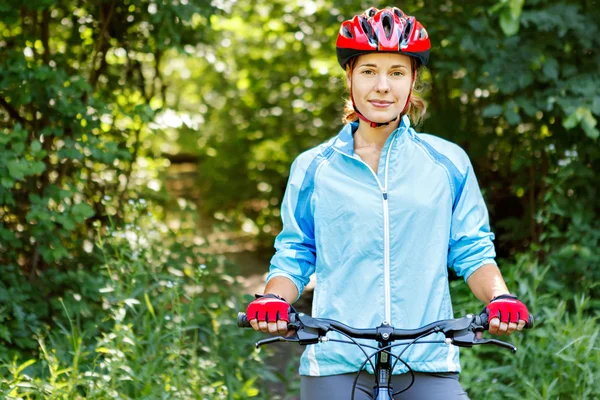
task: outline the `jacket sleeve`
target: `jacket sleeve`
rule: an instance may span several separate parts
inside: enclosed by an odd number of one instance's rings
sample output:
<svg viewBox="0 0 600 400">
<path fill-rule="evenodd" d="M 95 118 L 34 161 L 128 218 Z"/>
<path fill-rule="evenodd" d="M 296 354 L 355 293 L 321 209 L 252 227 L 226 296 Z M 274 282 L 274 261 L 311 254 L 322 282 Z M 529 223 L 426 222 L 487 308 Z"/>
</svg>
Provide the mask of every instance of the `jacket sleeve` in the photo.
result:
<svg viewBox="0 0 600 400">
<path fill-rule="evenodd" d="M 316 169 L 315 160 L 307 160 L 306 154 L 297 158 L 292 165 L 290 176 L 286 189 L 281 208 L 281 215 L 284 228 L 276 238 L 275 243 L 276 252 L 271 261 L 267 282 L 274 277 L 283 276 L 291 280 L 298 288 L 298 298 L 315 270 L 316 251 L 315 246 L 314 221 L 312 207 L 312 197 L 314 186 L 314 173 Z"/>
<path fill-rule="evenodd" d="M 486 264 L 496 264 L 494 259 L 496 255 L 493 241 L 494 235 L 490 230 L 488 212 L 471 164 L 467 156 L 467 169 L 462 183 L 455 196 L 450 231 L 450 236 L 448 258 L 448 265 L 454 269 L 459 276 L 463 277 L 465 281 L 480 267 Z"/>
</svg>

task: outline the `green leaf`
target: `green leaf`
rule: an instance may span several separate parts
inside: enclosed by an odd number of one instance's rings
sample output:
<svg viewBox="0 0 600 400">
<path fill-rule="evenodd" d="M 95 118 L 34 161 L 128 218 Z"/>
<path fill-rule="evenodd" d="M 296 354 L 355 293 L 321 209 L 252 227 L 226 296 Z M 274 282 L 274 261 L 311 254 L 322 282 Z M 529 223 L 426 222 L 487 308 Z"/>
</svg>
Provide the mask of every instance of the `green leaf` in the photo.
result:
<svg viewBox="0 0 600 400">
<path fill-rule="evenodd" d="M 89 204 L 85 203 L 81 203 L 74 205 L 72 208 L 72 214 L 76 219 L 79 222 L 88 218 L 94 215 L 95 214 L 94 210 Z"/>
<path fill-rule="evenodd" d="M 9 343 L 12 343 L 10 330 L 9 330 L 7 326 L 3 325 L 0 325 L 0 338 Z"/>
<path fill-rule="evenodd" d="M 76 221 L 68 216 L 63 214 L 55 216 L 57 222 L 61 224 L 65 229 L 69 231 L 73 231 L 75 228 L 75 223 Z"/>
<path fill-rule="evenodd" d="M 94 350 L 98 353 L 107 354 L 111 354 L 111 350 L 109 348 L 103 347 L 99 347 Z"/>
<path fill-rule="evenodd" d="M 497 104 L 491 104 L 484 108 L 482 115 L 484 117 L 497 117 L 501 115 L 503 111 L 503 107 L 501 105 Z"/>
<path fill-rule="evenodd" d="M 600 131 L 596 128 L 597 124 L 597 121 L 592 114 L 589 109 L 587 109 L 583 116 L 581 122 L 582 127 L 585 131 L 586 135 L 592 139 L 597 139 L 600 135 Z"/>
<path fill-rule="evenodd" d="M 521 74 L 520 75 L 518 79 L 519 85 L 521 88 L 525 88 L 532 84 L 534 80 L 534 76 L 528 71 L 526 71 Z"/>
<path fill-rule="evenodd" d="M 12 147 L 15 153 L 20 154 L 25 150 L 25 144 L 21 142 L 16 142 L 18 143 L 13 143 Z"/>
<path fill-rule="evenodd" d="M 520 19 L 522 12 L 523 7 L 525 0 L 509 0 L 509 7 L 512 17 L 516 19 Z"/>
<path fill-rule="evenodd" d="M 35 359 L 31 359 L 22 364 L 18 367 L 14 374 L 14 376 L 16 376 L 20 375 L 20 373 L 28 367 L 36 362 L 36 360 Z"/>
<path fill-rule="evenodd" d="M 42 148 L 41 142 L 37 141 L 33 141 L 31 145 L 31 149 L 34 154 L 40 152 Z"/>
<path fill-rule="evenodd" d="M 595 96 L 593 101 L 592 108 L 591 110 L 593 114 L 598 115 L 600 115 L 600 96 Z"/>
<path fill-rule="evenodd" d="M 508 108 L 508 109 L 504 111 L 504 116 L 509 124 L 512 125 L 516 125 L 521 122 L 521 118 L 519 114 L 513 109 L 512 108 Z"/>
<path fill-rule="evenodd" d="M 597 124 L 597 121 L 594 117 L 590 109 L 583 107 L 579 107 L 576 111 L 569 115 L 563 122 L 563 127 L 568 130 L 575 128 L 577 125 L 581 124 L 582 128 L 588 137 L 592 139 L 597 139 L 600 135 L 600 131 L 596 128 Z"/>
<path fill-rule="evenodd" d="M 14 185 L 15 181 L 7 177 L 4 177 L 0 178 L 0 184 L 7 189 L 11 189 Z"/>
<path fill-rule="evenodd" d="M 144 295 L 144 299 L 147 307 L 153 318 L 156 318 L 155 312 L 149 297 L 147 292 L 145 292 Z"/>
<path fill-rule="evenodd" d="M 39 175 L 44 172 L 46 168 L 46 164 L 40 161 L 35 161 L 30 163 L 30 169 L 31 175 Z"/>
<path fill-rule="evenodd" d="M 544 64 L 542 70 L 545 77 L 552 80 L 557 80 L 559 76 L 559 66 L 558 61 L 554 58 L 548 58 Z"/>
<path fill-rule="evenodd" d="M 508 4 L 504 1 L 501 2 L 506 4 L 502 10 L 500 16 L 500 25 L 502 30 L 506 36 L 512 36 L 518 33 L 520 25 L 520 18 L 522 13 L 522 9 L 524 4 L 524 0 L 508 0 Z"/>
<path fill-rule="evenodd" d="M 4 145 L 10 143 L 11 139 L 11 135 L 9 134 L 0 134 L 0 145 Z"/>
<path fill-rule="evenodd" d="M 581 117 L 576 113 L 578 112 L 574 112 L 565 119 L 564 119 L 562 124 L 564 128 L 568 130 L 572 129 L 578 125 Z"/>
<path fill-rule="evenodd" d="M 9 173 L 9 174 L 12 178 L 16 180 L 20 180 L 24 179 L 27 169 L 23 162 L 17 159 L 18 160 L 11 160 L 7 162 L 7 166 Z"/>
</svg>

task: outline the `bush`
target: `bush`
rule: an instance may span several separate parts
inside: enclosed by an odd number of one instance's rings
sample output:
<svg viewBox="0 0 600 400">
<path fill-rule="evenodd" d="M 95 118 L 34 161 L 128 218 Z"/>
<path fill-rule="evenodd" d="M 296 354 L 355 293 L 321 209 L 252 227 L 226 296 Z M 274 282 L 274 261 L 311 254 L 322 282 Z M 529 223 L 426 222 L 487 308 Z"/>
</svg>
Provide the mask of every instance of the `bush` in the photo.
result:
<svg viewBox="0 0 600 400">
<path fill-rule="evenodd" d="M 230 273 L 230 267 L 224 258 L 206 254 L 204 239 L 195 237 L 188 232 L 172 232 L 147 214 L 122 228 L 99 233 L 97 243 L 102 262 L 80 270 L 77 276 L 66 274 L 51 277 L 80 282 L 65 291 L 64 297 L 43 307 L 54 315 L 61 307 L 63 315 L 55 315 L 51 324 L 45 327 L 44 313 L 37 313 L 36 307 L 44 303 L 44 294 L 27 286 L 11 286 L 12 306 L 31 303 L 31 309 L 24 310 L 21 320 L 9 320 L 9 328 L 21 325 L 21 331 L 9 329 L 10 337 L 3 337 L 4 345 L 13 340 L 27 340 L 36 344 L 35 349 L 26 358 L 1 346 L 3 363 L 0 367 L 0 391 L 9 398 L 44 399 L 85 398 L 214 398 L 243 399 L 259 395 L 255 382 L 263 364 L 249 351 L 256 337 L 252 332 L 242 331 L 235 326 L 235 312 L 245 304 Z M 13 273 L 11 279 L 21 279 L 19 285 L 26 281 Z M 129 210 L 128 215 L 134 215 L 140 211 Z M 36 322 L 28 327 L 28 318 Z M 34 341 L 31 332 L 37 332 Z"/>
<path fill-rule="evenodd" d="M 461 350 L 461 361 L 463 368 L 461 382 L 472 398 L 499 399 L 545 399 L 568 398 L 583 399 L 594 398 L 600 394 L 597 383 L 600 379 L 600 347 L 597 309 L 585 294 L 572 297 L 562 297 L 559 291 L 547 291 L 545 285 L 550 265 L 544 266 L 538 264 L 530 255 L 519 256 L 515 265 L 507 265 L 503 270 L 510 287 L 525 301 L 537 319 L 534 329 L 498 339 L 513 343 L 518 349 L 516 355 L 499 348 L 488 346 Z M 455 312 L 459 315 L 482 306 L 458 281 L 453 288 L 457 292 Z"/>
</svg>

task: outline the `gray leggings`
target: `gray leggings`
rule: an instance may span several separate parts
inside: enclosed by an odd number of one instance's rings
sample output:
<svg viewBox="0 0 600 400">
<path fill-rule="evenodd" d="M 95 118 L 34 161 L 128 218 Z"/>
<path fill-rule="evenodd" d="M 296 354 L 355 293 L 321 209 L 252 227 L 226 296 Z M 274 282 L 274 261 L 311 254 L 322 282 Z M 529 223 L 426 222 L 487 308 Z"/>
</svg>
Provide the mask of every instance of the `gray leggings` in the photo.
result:
<svg viewBox="0 0 600 400">
<path fill-rule="evenodd" d="M 398 395 L 394 396 L 394 400 L 418 400 L 422 399 L 431 400 L 469 400 L 469 397 L 458 381 L 458 373 L 423 373 L 415 372 L 415 381 L 410 389 Z M 352 385 L 356 374 L 337 375 L 316 377 L 310 376 L 301 376 L 301 400 L 351 400 Z M 359 377 L 355 393 L 354 400 L 372 400 L 373 388 L 375 381 L 374 376 L 363 370 Z M 411 374 L 392 375 L 392 386 L 395 393 L 408 386 L 411 381 Z"/>
</svg>

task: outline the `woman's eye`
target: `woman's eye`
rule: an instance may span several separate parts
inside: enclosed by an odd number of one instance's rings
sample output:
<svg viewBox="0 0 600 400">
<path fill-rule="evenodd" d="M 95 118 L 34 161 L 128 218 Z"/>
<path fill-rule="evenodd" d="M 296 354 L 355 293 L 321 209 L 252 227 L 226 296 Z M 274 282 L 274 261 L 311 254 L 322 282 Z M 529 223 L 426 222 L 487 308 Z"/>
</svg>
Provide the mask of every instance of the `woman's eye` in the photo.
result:
<svg viewBox="0 0 600 400">
<path fill-rule="evenodd" d="M 373 74 L 373 71 L 371 70 L 364 70 L 363 73 L 365 74 L 369 74 L 367 75 Z"/>
<path fill-rule="evenodd" d="M 397 77 L 399 76 L 403 76 L 404 74 L 405 73 L 398 71 L 396 71 L 392 73 L 392 75 Z"/>
</svg>

